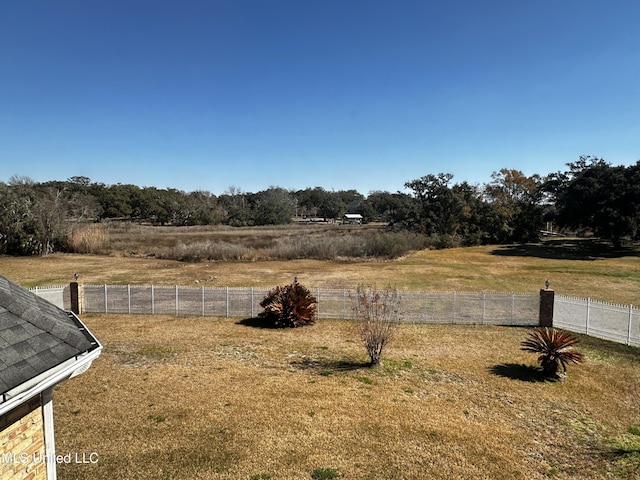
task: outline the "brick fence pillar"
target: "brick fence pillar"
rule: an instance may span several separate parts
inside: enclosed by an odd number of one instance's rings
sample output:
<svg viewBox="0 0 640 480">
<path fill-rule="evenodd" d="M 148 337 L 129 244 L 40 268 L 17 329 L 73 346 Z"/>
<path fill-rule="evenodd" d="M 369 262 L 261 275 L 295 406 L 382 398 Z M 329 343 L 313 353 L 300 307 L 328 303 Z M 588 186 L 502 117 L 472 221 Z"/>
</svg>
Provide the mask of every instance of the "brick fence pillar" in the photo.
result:
<svg viewBox="0 0 640 480">
<path fill-rule="evenodd" d="M 540 290 L 539 324 L 539 326 L 544 327 L 553 327 L 554 296 L 555 294 L 554 290 L 546 288 Z"/>
<path fill-rule="evenodd" d="M 71 311 L 77 315 L 80 313 L 79 304 L 79 287 L 77 282 L 70 282 L 70 297 Z"/>
</svg>

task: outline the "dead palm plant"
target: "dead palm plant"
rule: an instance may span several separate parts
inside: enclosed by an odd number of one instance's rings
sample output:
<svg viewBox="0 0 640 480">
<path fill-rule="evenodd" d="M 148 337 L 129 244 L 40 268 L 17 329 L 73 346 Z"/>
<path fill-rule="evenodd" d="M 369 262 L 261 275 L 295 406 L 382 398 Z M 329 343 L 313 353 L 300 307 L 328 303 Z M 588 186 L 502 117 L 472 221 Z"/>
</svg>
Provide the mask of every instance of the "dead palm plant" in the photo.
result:
<svg viewBox="0 0 640 480">
<path fill-rule="evenodd" d="M 317 300 L 306 287 L 294 280 L 292 284 L 276 287 L 270 291 L 261 302 L 260 305 L 264 309 L 259 315 L 260 318 L 264 319 L 269 326 L 275 328 L 293 328 L 315 323 L 317 308 Z"/>
<path fill-rule="evenodd" d="M 560 366 L 565 374 L 567 364 L 572 363 L 577 364 L 583 362 L 584 359 L 582 354 L 573 348 L 580 340 L 566 332 L 546 327 L 529 332 L 529 337 L 520 344 L 522 350 L 539 354 L 538 361 L 545 375 L 552 377 L 557 377 Z"/>
</svg>

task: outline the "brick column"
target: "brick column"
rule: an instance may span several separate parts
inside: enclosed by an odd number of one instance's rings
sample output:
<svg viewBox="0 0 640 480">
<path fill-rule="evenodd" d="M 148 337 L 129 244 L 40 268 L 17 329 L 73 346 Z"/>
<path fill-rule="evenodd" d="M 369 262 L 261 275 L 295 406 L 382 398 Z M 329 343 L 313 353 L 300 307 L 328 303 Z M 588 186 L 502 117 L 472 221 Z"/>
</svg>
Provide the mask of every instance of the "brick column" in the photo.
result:
<svg viewBox="0 0 640 480">
<path fill-rule="evenodd" d="M 80 313 L 79 304 L 79 287 L 77 282 L 70 282 L 70 297 L 71 311 L 77 315 Z"/>
<path fill-rule="evenodd" d="M 540 290 L 539 324 L 539 326 L 544 327 L 553 327 L 553 320 L 554 298 L 555 293 L 554 290 L 546 288 Z"/>
</svg>

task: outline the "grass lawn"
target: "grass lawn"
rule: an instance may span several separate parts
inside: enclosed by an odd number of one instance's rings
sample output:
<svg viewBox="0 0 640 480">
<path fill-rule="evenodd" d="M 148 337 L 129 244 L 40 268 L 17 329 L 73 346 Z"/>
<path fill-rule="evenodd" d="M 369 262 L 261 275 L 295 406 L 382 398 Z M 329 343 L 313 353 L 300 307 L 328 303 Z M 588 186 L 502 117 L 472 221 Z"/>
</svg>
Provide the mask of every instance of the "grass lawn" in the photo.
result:
<svg viewBox="0 0 640 480">
<path fill-rule="evenodd" d="M 518 350 L 526 329 L 488 326 L 402 325 L 378 369 L 365 366 L 367 357 L 358 340 L 353 322 L 323 320 L 315 325 L 292 330 L 261 329 L 243 325 L 237 319 L 157 316 L 86 315 L 83 319 L 104 345 L 103 354 L 86 373 L 57 387 L 54 396 L 57 452 L 98 453 L 97 464 L 59 464 L 59 479 L 295 479 L 328 478 L 361 479 L 567 479 L 640 478 L 640 350 L 583 337 L 580 346 L 587 359 L 583 365 L 571 365 L 565 382 L 542 382 L 535 369 L 535 355 Z"/>
<path fill-rule="evenodd" d="M 290 283 L 296 275 L 306 286 L 325 288 L 353 288 L 361 283 L 376 284 L 381 287 L 389 284 L 407 290 L 537 293 L 548 278 L 555 293 L 617 303 L 640 305 L 640 255 L 636 249 L 613 252 L 597 250 L 589 241 L 556 240 L 537 245 L 491 246 L 419 251 L 395 260 L 379 261 L 334 261 L 306 260 L 238 262 L 207 262 L 189 263 L 146 257 L 141 258 L 121 255 L 80 255 L 58 254 L 42 257 L 0 257 L 0 274 L 26 287 L 66 284 L 73 280 L 73 273 L 78 271 L 82 284 L 135 284 L 263 287 L 271 288 L 276 285 Z"/>
</svg>

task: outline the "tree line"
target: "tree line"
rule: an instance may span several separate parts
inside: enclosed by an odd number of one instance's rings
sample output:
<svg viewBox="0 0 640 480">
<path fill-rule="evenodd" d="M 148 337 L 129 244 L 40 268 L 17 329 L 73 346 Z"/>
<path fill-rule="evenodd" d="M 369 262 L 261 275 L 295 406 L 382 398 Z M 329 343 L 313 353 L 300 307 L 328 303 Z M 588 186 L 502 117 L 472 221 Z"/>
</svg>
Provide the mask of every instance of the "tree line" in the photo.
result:
<svg viewBox="0 0 640 480">
<path fill-rule="evenodd" d="M 0 182 L 0 254 L 33 255 L 70 250 L 67 241 L 71 232 L 92 223 L 115 219 L 176 226 L 223 224 L 233 226 L 274 225 L 290 223 L 301 218 L 335 221 L 347 212 L 361 214 L 364 222 L 383 222 L 393 231 L 407 231 L 437 238 L 441 246 L 518 243 L 538 240 L 546 225 L 552 224 L 557 231 L 570 231 L 575 234 L 591 233 L 620 247 L 624 241 L 636 241 L 639 236 L 638 222 L 640 218 L 640 161 L 630 166 L 614 166 L 598 157 L 582 156 L 578 161 L 567 164 L 567 170 L 546 175 L 527 176 L 520 171 L 506 168 L 492 174 L 491 181 L 483 185 L 453 182 L 453 175 L 447 173 L 429 174 L 405 183 L 406 192 L 374 191 L 366 197 L 355 190 L 329 191 L 319 187 L 295 191 L 274 187 L 253 194 L 232 186 L 219 197 L 207 191 L 186 192 L 170 188 L 140 187 L 128 184 L 107 185 L 79 176 L 62 181 L 36 182 L 27 177 L 12 176 L 7 183 Z"/>
</svg>

